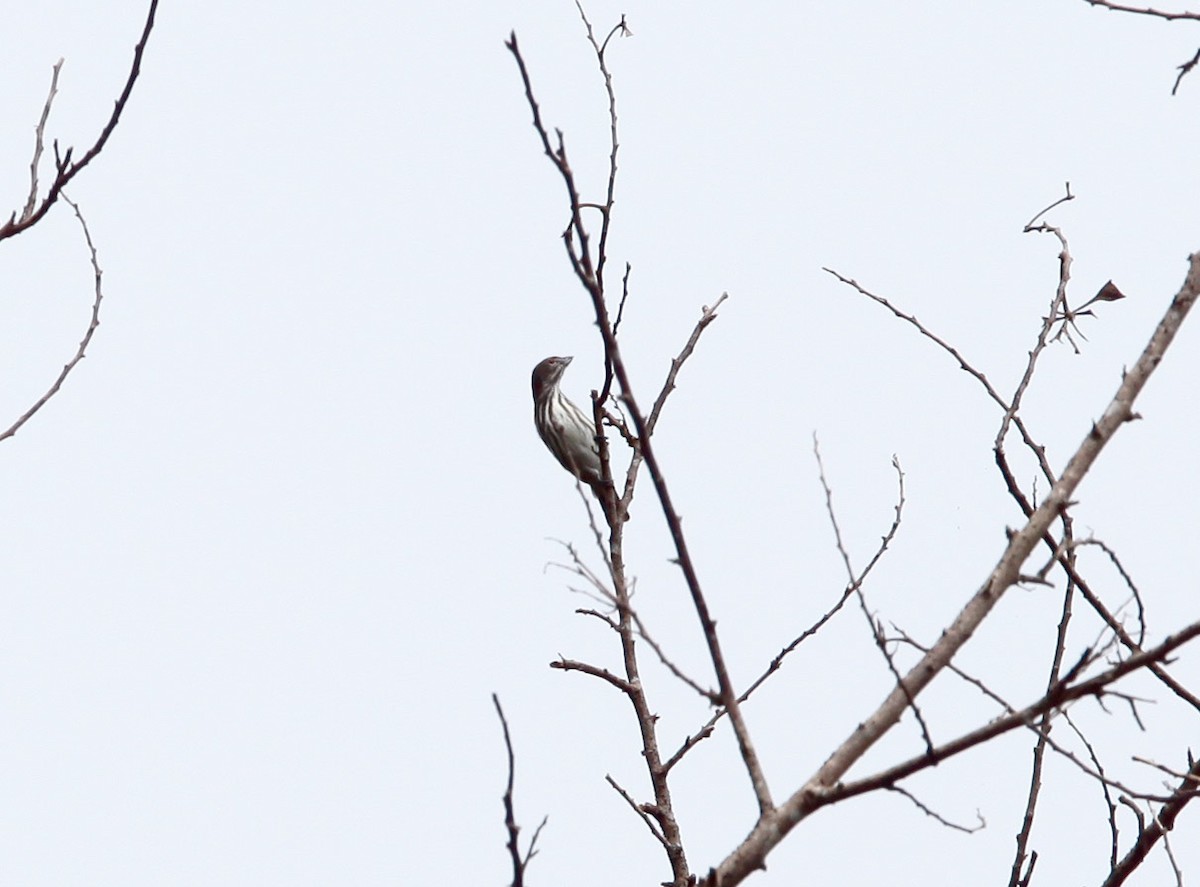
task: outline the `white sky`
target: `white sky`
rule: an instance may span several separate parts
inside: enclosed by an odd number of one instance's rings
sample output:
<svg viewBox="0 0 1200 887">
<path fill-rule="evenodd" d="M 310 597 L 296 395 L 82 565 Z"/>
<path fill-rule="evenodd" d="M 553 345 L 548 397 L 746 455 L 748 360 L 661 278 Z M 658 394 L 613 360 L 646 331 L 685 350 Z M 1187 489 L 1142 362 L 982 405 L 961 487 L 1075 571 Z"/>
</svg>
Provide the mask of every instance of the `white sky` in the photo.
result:
<svg viewBox="0 0 1200 887">
<path fill-rule="evenodd" d="M 515 27 L 548 122 L 561 127 L 589 199 L 600 198 L 608 138 L 603 91 L 572 3 L 314 5 L 165 1 L 128 114 L 104 154 L 69 191 L 84 207 L 106 271 L 102 324 L 88 356 L 57 398 L 0 453 L 0 884 L 504 884 L 503 745 L 488 694 L 501 693 L 518 747 L 518 814 L 528 834 L 549 813 L 533 884 L 657 884 L 668 873 L 647 832 L 603 781 L 605 773 L 648 797 L 629 706 L 600 682 L 546 668 L 558 654 L 616 666 L 616 644 L 597 622 L 574 615 L 555 538 L 589 544 L 579 500 L 532 430 L 528 372 L 546 354 L 576 354 L 566 387 L 580 401 L 598 381 L 599 340 L 557 240 L 565 219 L 561 187 L 537 145 L 505 37 Z M 642 400 L 649 401 L 704 305 L 731 296 L 682 376 L 657 442 L 739 685 L 832 602 L 844 584 L 810 450 L 817 430 L 851 554 L 863 564 L 892 517 L 895 453 L 907 472 L 906 523 L 867 592 L 879 615 L 929 642 L 990 570 L 1017 515 L 990 460 L 999 415 L 951 360 L 819 269 L 829 265 L 917 314 L 1011 392 L 1055 285 L 1057 242 L 1020 228 L 1070 183 L 1078 198 L 1049 217 L 1070 237 L 1076 303 L 1111 278 L 1130 296 L 1084 324 L 1085 352 L 1049 350 L 1027 416 L 1059 468 L 1143 346 L 1200 244 L 1199 74 L 1169 96 L 1176 67 L 1196 50 L 1197 29 L 1106 13 L 1079 1 L 864 3 L 588 4 L 602 31 L 626 14 L 635 36 L 612 46 L 623 146 L 611 274 L 635 266 L 623 342 Z M 753 884 L 1003 884 L 1023 803 L 1031 740 L 1017 735 L 914 779 L 909 787 L 949 819 L 990 823 L 973 837 L 947 831 L 897 797 L 866 797 L 816 815 L 785 842 Z M 1148 598 L 1153 639 L 1197 617 L 1195 319 L 1139 402 L 1145 421 L 1124 430 L 1081 491 L 1076 525 L 1117 547 Z M 33 4 L 1 38 L 7 75 L 0 93 L 0 195 L 9 210 L 24 203 L 32 135 L 56 58 L 67 58 L 49 131 L 64 145 L 88 145 L 118 92 L 145 12 L 141 1 Z M 62 208 L 0 251 L 0 426 L 24 412 L 70 355 L 87 323 L 91 271 L 72 216 Z M 880 700 L 891 682 L 855 612 L 794 658 L 747 711 L 776 796 L 787 796 Z M 753 824 L 753 798 L 724 731 L 680 767 L 675 800 L 695 871 L 716 863 Z M 1050 759 L 1035 884 L 1098 884 L 1108 867 L 1100 792 L 1060 760 Z M 1014 590 L 961 660 L 1016 702 L 1031 702 L 1044 678 L 1059 594 Z M 703 648 L 647 484 L 627 532 L 640 609 L 682 663 L 703 674 Z M 1076 706 L 1117 777 L 1157 787 L 1135 751 L 1179 768 L 1196 726 L 1148 681 L 1127 688 L 1159 699 L 1138 736 L 1124 711 Z M 945 678 L 922 700 L 936 738 L 946 740 L 995 711 Z M 646 675 L 667 748 L 704 721 L 704 708 L 651 667 Z M 918 733 L 904 724 L 851 775 L 920 751 Z M 1180 864 L 1200 871 L 1200 814 L 1189 809 L 1172 837 Z M 1093 560 L 1089 574 L 1114 607 L 1125 597 L 1112 572 Z M 1135 883 L 1168 883 L 1160 851 Z M 1197 653 L 1183 652 L 1178 674 L 1200 685 Z M 1069 656 L 1094 638 L 1082 617 Z"/>
</svg>

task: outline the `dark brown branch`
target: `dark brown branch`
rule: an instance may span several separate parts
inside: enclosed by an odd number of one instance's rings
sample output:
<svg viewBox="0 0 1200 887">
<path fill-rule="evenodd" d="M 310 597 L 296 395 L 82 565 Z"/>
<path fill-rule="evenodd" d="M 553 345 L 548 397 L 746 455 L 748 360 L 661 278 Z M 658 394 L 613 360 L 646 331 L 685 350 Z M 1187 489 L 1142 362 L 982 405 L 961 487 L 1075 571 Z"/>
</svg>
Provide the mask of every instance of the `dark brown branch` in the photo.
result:
<svg viewBox="0 0 1200 887">
<path fill-rule="evenodd" d="M 1161 10 L 1150 7 L 1135 7 L 1113 2 L 1109 0 L 1085 0 L 1089 5 L 1101 7 L 1113 11 L 1158 18 L 1168 21 L 1185 20 L 1200 21 L 1200 12 L 1173 12 Z M 1200 63 L 1200 48 L 1192 59 L 1178 66 L 1179 73 L 1171 91 L 1172 96 L 1176 95 L 1182 79 Z"/>
<path fill-rule="evenodd" d="M 1200 49 L 1199 47 L 1193 57 L 1189 60 L 1179 65 L 1177 69 L 1179 72 L 1171 91 L 1172 96 L 1176 95 L 1183 78 L 1200 64 Z"/>
<path fill-rule="evenodd" d="M 1141 828 L 1138 838 L 1105 880 L 1101 887 L 1120 887 L 1141 864 L 1157 843 L 1165 838 L 1166 832 L 1172 829 L 1177 818 L 1187 804 L 1199 795 L 1195 781 L 1200 778 L 1200 760 L 1190 761 L 1190 768 L 1181 780 L 1170 800 L 1163 804 L 1151 824 Z"/>
<path fill-rule="evenodd" d="M 1018 887 L 1027 856 L 1041 787 L 1041 781 L 1045 752 L 1049 744 L 1049 734 L 1052 727 L 1053 711 L 1048 711 L 1042 715 L 1037 732 L 1038 738 L 1034 746 L 1029 786 L 1021 828 L 1018 833 L 1009 883 L 1010 887 Z M 1061 668 L 1066 645 L 1068 628 L 1071 620 L 1074 591 L 1073 583 L 1068 582 L 1063 601 L 1047 683 L 1047 692 L 1051 692 L 1053 688 L 1062 678 Z"/>
<path fill-rule="evenodd" d="M 1090 5 L 1097 6 L 1114 11 L 1136 14 L 1160 18 L 1166 20 L 1200 20 L 1200 12 L 1176 12 L 1162 11 L 1148 7 L 1135 7 L 1104 0 L 1083 0 Z"/>
<path fill-rule="evenodd" d="M 505 825 L 508 838 L 506 844 L 511 860 L 513 873 L 511 887 L 524 887 L 524 876 L 530 861 L 536 854 L 536 841 L 549 818 L 544 818 L 537 828 L 524 855 L 520 852 L 518 840 L 520 828 L 515 819 L 513 793 L 515 777 L 515 756 L 508 724 L 497 695 L 493 692 L 492 700 L 502 726 L 507 758 L 507 769 L 508 773 L 505 791 L 502 800 L 505 812 Z"/>
<path fill-rule="evenodd" d="M 1087 539 L 1079 540 L 1074 543 L 1076 548 L 1084 546 L 1094 546 L 1100 548 L 1107 556 L 1122 578 L 1129 589 L 1137 608 L 1138 632 L 1136 643 L 1139 646 L 1144 643 L 1146 627 L 1145 616 L 1145 607 L 1139 590 L 1131 575 L 1127 571 L 1116 553 L 1104 542 L 1093 537 Z"/>
<path fill-rule="evenodd" d="M 1062 717 L 1085 748 L 1099 777 L 1096 781 L 1100 787 L 1105 802 L 1110 835 L 1110 867 L 1116 864 L 1118 851 L 1118 844 L 1120 835 L 1117 820 L 1117 806 L 1113 799 L 1112 792 L 1113 785 L 1107 775 L 1094 746 L 1087 738 L 1081 729 L 1075 724 L 1068 711 L 1062 710 Z"/>
<path fill-rule="evenodd" d="M 116 101 L 111 115 L 96 140 L 78 161 L 71 162 L 72 149 L 68 149 L 63 156 L 56 160 L 56 175 L 44 199 L 30 212 L 27 207 L 19 219 L 13 214 L 9 221 L 0 226 L 0 241 L 16 235 L 38 223 L 46 214 L 61 195 L 67 184 L 99 155 L 117 126 L 139 75 L 144 51 L 154 25 L 158 0 L 151 0 L 142 35 L 134 50 L 133 61 L 122 91 Z"/>
</svg>

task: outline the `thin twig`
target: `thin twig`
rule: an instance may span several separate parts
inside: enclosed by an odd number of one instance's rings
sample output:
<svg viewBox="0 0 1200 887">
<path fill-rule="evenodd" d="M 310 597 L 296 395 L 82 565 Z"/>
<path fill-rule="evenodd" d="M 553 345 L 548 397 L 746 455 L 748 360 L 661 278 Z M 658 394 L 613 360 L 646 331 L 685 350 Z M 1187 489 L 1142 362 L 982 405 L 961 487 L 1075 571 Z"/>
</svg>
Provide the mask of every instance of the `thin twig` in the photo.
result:
<svg viewBox="0 0 1200 887">
<path fill-rule="evenodd" d="M 907 699 L 920 693 L 958 652 L 1021 574 L 1021 567 L 1048 529 L 1073 500 L 1074 493 L 1107 444 L 1122 426 L 1134 419 L 1133 404 L 1166 353 L 1200 293 L 1200 251 L 1189 258 L 1189 268 L 1183 283 L 1135 364 L 1126 371 L 1102 417 L 1094 423 L 1044 500 L 1019 531 L 1013 532 L 995 568 L 930 651 L 905 676 L 905 693 L 895 688 L 873 714 L 866 718 L 806 783 L 769 815 L 761 818 L 746 839 L 715 868 L 707 883 L 730 887 L 764 865 L 766 856 L 803 819 L 851 787 L 842 781 L 847 770 L 893 727 L 907 707 Z M 1157 658 L 1148 654 L 1133 654 L 1121 665 L 1138 668 Z M 927 754 L 913 767 L 928 766 Z M 1200 633 L 1200 623 L 1188 629 Z M 895 783 L 897 777 L 876 784 Z M 1037 716 L 1043 709 L 1039 708 L 1030 715 Z M 872 786 L 862 782 L 862 791 Z M 1057 703 L 1048 700 L 1047 708 Z"/>
<path fill-rule="evenodd" d="M 1009 882 L 1010 887 L 1016 887 L 1020 883 L 1031 837 L 1042 783 L 1042 775 L 1045 753 L 1049 741 L 1053 712 L 1047 711 L 1040 719 L 1037 740 L 1034 745 L 1029 786 L 1021 827 L 1018 833 Z M 1049 693 L 1063 678 L 1061 670 L 1073 609 L 1072 605 L 1075 593 L 1074 584 L 1068 581 L 1064 596 L 1046 686 Z"/>
<path fill-rule="evenodd" d="M 1139 629 L 1136 641 L 1138 646 L 1144 643 L 1146 629 L 1145 608 L 1140 591 L 1129 572 L 1125 568 L 1117 554 L 1104 542 L 1093 537 L 1074 542 L 1076 547 L 1093 546 L 1100 548 L 1108 557 L 1124 581 L 1131 594 L 1137 609 L 1137 617 Z"/>
<path fill-rule="evenodd" d="M 1176 819 L 1186 805 L 1200 795 L 1194 786 L 1195 780 L 1200 779 L 1200 758 L 1191 762 L 1189 769 L 1169 800 L 1161 806 L 1150 825 L 1141 828 L 1137 839 L 1123 857 L 1113 868 L 1101 887 L 1120 887 L 1141 864 L 1157 843 L 1165 838 L 1166 833 L 1173 828 Z"/>
<path fill-rule="evenodd" d="M 63 367 L 47 391 L 14 422 L 6 429 L 0 432 L 0 442 L 12 437 L 51 399 L 56 395 L 69 375 L 84 358 L 88 347 L 100 323 L 99 314 L 103 298 L 102 285 L 102 271 L 99 265 L 97 252 L 85 220 L 78 206 L 62 193 L 63 200 L 72 208 L 81 227 L 89 253 L 94 279 L 94 297 L 88 326 L 73 356 Z"/>
<path fill-rule="evenodd" d="M 35 130 L 35 147 L 30 167 L 30 189 L 25 206 L 19 220 L 24 221 L 32 215 L 36 208 L 37 204 L 39 168 L 44 148 L 44 140 L 45 130 L 57 92 L 58 80 L 64 60 L 61 58 L 53 65 L 51 83 L 41 116 Z"/>
<path fill-rule="evenodd" d="M 658 824 L 642 806 L 637 804 L 630 794 L 609 775 L 605 775 L 605 780 L 623 799 L 647 826 L 651 833 L 660 844 L 666 845 L 666 841 Z"/>
<path fill-rule="evenodd" d="M 1083 0 L 1090 5 L 1098 6 L 1115 11 L 1161 18 L 1167 20 L 1200 20 L 1200 12 L 1176 12 L 1162 11 L 1148 7 L 1135 7 L 1104 0 Z"/>
<path fill-rule="evenodd" d="M 524 876 L 530 861 L 536 854 L 536 843 L 549 817 L 543 818 L 530 841 L 527 851 L 524 855 L 520 852 L 518 840 L 520 828 L 515 819 L 513 791 L 515 779 L 515 756 L 508 723 L 497 694 L 493 693 L 492 700 L 502 726 L 507 758 L 507 769 L 508 773 L 506 787 L 502 800 L 505 812 L 505 825 L 508 838 L 506 844 L 512 865 L 513 876 L 510 887 L 524 887 Z"/>
<path fill-rule="evenodd" d="M 933 755 L 924 754 L 909 759 L 870 776 L 833 785 L 820 792 L 809 787 L 809 800 L 822 806 L 892 784 L 1006 733 L 1021 727 L 1034 727 L 1036 720 L 1045 712 L 1062 708 L 1074 700 L 1106 694 L 1110 685 L 1130 674 L 1145 668 L 1149 662 L 1163 660 L 1172 652 L 1200 636 L 1200 622 L 1194 622 L 1168 637 L 1158 646 L 1130 657 L 1087 680 L 1074 684 L 1060 684 L 1030 705 L 1009 715 L 1005 715 L 936 748 Z M 1073 753 L 1050 741 L 1061 754 L 1094 779 L 1102 779 L 1130 795 L 1149 798 L 1155 796 L 1133 790 L 1114 780 L 1104 777 L 1085 765 Z"/>
<path fill-rule="evenodd" d="M 158 0 L 151 0 L 141 38 L 135 47 L 132 64 L 123 88 L 115 103 L 111 115 L 96 140 L 78 161 L 72 162 L 73 149 L 68 148 L 64 155 L 56 158 L 56 175 L 44 199 L 31 211 L 23 211 L 19 220 L 14 212 L 9 220 L 0 226 L 0 241 L 16 235 L 38 223 L 58 199 L 66 185 L 99 155 L 117 126 L 139 76 L 143 54 L 154 24 Z"/>
<path fill-rule="evenodd" d="M 827 272 L 869 299 L 883 306 L 895 316 L 913 326 L 920 334 L 934 343 L 958 362 L 959 366 L 981 385 L 989 397 L 1007 414 L 1010 407 L 986 377 L 956 349 L 926 327 L 913 315 L 906 313 L 856 282 L 826 267 Z M 1131 652 L 1137 652 L 1140 648 L 1093 591 L 1084 578 L 1077 573 L 1065 558 L 1060 557 L 1059 563 L 1091 607 L 1112 629 Z M 1034 440 L 1021 417 L 1013 413 L 1011 420 L 1012 426 L 1017 429 L 1025 446 L 1037 459 L 1040 471 L 1053 487 L 1057 478 L 1047 459 L 1045 448 Z M 1037 511 L 1039 506 L 1029 501 L 1021 490 L 1009 467 L 1004 453 L 1002 449 L 993 452 L 1010 493 L 1018 503 L 1028 521 Z M 1149 670 L 1177 696 L 1200 712 L 1200 699 L 1168 674 L 1164 667 L 1156 663 Z M 1047 530 L 1042 537 L 1044 544 L 1053 552 L 1061 552 L 1062 546 Z M 1190 288 L 1186 281 L 1181 295 Z"/>
<path fill-rule="evenodd" d="M 874 616 L 871 612 L 853 567 L 843 540 L 833 503 L 833 494 L 827 478 L 815 431 L 813 437 L 813 451 L 817 464 L 819 481 L 824 492 L 826 509 L 834 535 L 835 545 L 847 573 L 849 584 L 871 629 L 873 641 L 883 657 L 897 687 L 907 693 L 903 679 L 886 644 L 886 640 Z M 908 701 L 922 734 L 928 752 L 932 752 L 933 742 L 926 722 L 914 699 L 908 695 Z"/>
<path fill-rule="evenodd" d="M 838 600 L 819 618 L 799 635 L 781 649 L 764 670 L 739 697 L 739 702 L 743 703 L 777 671 L 781 668 L 784 660 L 806 640 L 813 636 L 839 612 L 846 602 L 865 581 L 889 548 L 901 525 L 905 500 L 904 475 L 898 459 L 894 456 L 892 462 L 898 478 L 898 498 L 894 508 L 893 520 L 871 559 L 861 573 L 845 587 Z M 694 734 L 685 738 L 684 742 L 668 761 L 667 766 L 672 767 L 696 744 L 712 735 L 713 729 L 726 712 L 722 709 L 714 713 L 706 724 Z"/>
<path fill-rule="evenodd" d="M 685 362 L 691 357 L 702 333 L 717 317 L 717 310 L 729 297 L 726 291 L 710 306 L 706 305 L 702 306 L 701 315 L 681 351 L 671 362 L 670 370 L 645 422 L 647 434 L 653 433 L 669 394 L 676 389 L 676 379 Z"/>
<path fill-rule="evenodd" d="M 576 660 L 569 660 L 561 657 L 549 664 L 551 668 L 564 671 L 576 671 L 602 679 L 626 695 L 630 694 L 633 688 L 630 682 L 621 678 L 606 669 Z"/>
<path fill-rule="evenodd" d="M 951 829 L 971 834 L 986 828 L 987 822 L 977 809 L 976 814 L 979 824 L 972 826 L 966 826 L 952 822 L 926 805 L 910 792 L 902 787 L 893 785 L 883 787 L 887 790 L 901 795 L 906 798 L 921 811 L 941 824 Z"/>
</svg>

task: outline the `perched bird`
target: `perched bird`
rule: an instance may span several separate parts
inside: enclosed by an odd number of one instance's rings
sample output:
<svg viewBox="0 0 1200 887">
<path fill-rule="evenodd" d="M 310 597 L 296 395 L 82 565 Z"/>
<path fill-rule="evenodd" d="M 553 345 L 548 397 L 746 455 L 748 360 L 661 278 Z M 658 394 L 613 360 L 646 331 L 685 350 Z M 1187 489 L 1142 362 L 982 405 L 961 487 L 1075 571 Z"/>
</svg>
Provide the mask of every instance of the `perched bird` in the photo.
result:
<svg viewBox="0 0 1200 887">
<path fill-rule="evenodd" d="M 547 357 L 535 367 L 532 374 L 535 425 L 542 440 L 563 467 L 591 488 L 601 502 L 605 503 L 604 488 L 601 479 L 601 465 L 596 440 L 596 430 L 593 421 L 563 394 L 560 388 L 561 377 L 573 358 L 569 357 Z"/>
</svg>

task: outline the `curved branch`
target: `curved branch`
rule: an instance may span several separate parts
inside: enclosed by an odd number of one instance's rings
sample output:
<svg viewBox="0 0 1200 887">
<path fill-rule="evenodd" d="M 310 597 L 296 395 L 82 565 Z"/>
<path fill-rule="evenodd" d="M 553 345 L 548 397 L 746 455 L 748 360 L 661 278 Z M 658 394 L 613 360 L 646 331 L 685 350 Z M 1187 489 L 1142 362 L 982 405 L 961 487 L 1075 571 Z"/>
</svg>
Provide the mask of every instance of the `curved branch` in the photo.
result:
<svg viewBox="0 0 1200 887">
<path fill-rule="evenodd" d="M 86 222 L 78 206 L 65 195 L 61 195 L 64 201 L 72 207 L 81 226 L 89 252 L 94 278 L 94 296 L 89 323 L 75 353 L 63 367 L 47 391 L 14 422 L 6 429 L 0 432 L 0 442 L 13 437 L 61 388 L 66 379 L 86 355 L 87 349 L 99 325 L 99 313 L 103 298 L 102 287 L 102 271 L 98 263 L 98 256 Z"/>
<path fill-rule="evenodd" d="M 61 195 L 66 185 L 99 155 L 117 126 L 140 73 L 143 54 L 154 25 L 158 0 L 151 0 L 147 16 L 140 40 L 135 46 L 132 64 L 121 93 L 117 99 L 110 117 L 94 143 L 79 160 L 71 163 L 72 149 L 68 149 L 63 157 L 56 157 L 56 175 L 44 199 L 31 211 L 32 199 L 19 219 L 15 212 L 7 222 L 0 226 L 0 241 L 16 235 L 38 223 L 46 214 Z M 52 91 L 47 107 L 54 96 Z"/>
</svg>

